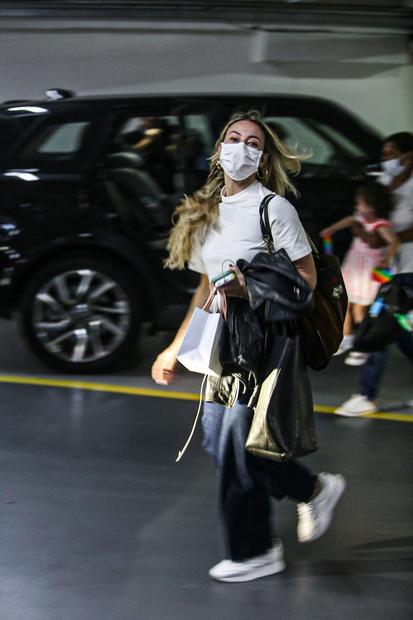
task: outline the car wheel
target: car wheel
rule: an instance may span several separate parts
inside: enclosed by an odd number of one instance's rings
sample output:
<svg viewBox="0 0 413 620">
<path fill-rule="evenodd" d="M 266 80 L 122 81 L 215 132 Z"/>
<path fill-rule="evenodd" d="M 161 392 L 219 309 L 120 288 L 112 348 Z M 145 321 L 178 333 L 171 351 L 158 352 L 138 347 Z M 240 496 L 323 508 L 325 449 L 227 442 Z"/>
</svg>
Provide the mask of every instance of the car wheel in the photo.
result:
<svg viewBox="0 0 413 620">
<path fill-rule="evenodd" d="M 22 331 L 27 342 L 37 355 L 50 366 L 65 372 L 78 373 L 94 373 L 107 371 L 115 368 L 129 359 L 136 345 L 141 319 L 139 293 L 135 278 L 119 263 L 108 259 L 84 255 L 60 259 L 51 266 L 44 267 L 36 273 L 24 295 L 21 310 Z"/>
</svg>

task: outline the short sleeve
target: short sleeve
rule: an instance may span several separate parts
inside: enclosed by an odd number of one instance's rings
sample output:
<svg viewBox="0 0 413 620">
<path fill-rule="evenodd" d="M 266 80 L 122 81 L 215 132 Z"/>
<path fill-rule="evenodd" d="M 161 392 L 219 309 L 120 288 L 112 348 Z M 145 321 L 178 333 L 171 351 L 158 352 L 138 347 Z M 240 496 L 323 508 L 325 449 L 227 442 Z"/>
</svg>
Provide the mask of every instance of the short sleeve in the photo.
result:
<svg viewBox="0 0 413 620">
<path fill-rule="evenodd" d="M 188 262 L 189 269 L 202 274 L 206 274 L 207 272 L 206 268 L 203 262 L 201 255 L 201 246 L 198 241 L 193 244 L 193 247 L 190 259 Z"/>
<path fill-rule="evenodd" d="M 393 226 L 392 222 L 390 222 L 389 220 L 381 219 L 380 219 L 375 222 L 372 223 L 371 228 L 372 231 L 379 229 L 377 228 L 385 227 L 392 228 Z"/>
<path fill-rule="evenodd" d="M 269 216 L 275 250 L 284 248 L 292 261 L 298 260 L 310 254 L 311 248 L 304 229 L 299 219 L 297 211 L 289 201 L 279 196 L 275 196 L 269 203 Z"/>
</svg>

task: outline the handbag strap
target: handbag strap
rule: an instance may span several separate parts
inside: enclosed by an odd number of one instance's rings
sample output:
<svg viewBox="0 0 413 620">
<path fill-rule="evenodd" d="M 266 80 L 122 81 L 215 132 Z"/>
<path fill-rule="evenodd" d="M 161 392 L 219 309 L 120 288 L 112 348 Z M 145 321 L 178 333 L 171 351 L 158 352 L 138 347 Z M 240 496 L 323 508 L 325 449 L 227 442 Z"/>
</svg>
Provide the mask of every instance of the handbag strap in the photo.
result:
<svg viewBox="0 0 413 620">
<path fill-rule="evenodd" d="M 175 462 L 179 462 L 183 456 L 187 449 L 191 441 L 197 425 L 198 420 L 200 415 L 203 398 L 203 393 L 206 380 L 209 375 L 205 374 L 202 381 L 197 412 L 194 420 L 192 428 L 184 445 L 182 449 L 178 451 L 178 454 Z"/>
<path fill-rule="evenodd" d="M 259 209 L 261 230 L 263 238 L 267 251 L 271 254 L 275 253 L 275 250 L 269 218 L 268 211 L 268 205 L 271 200 L 276 194 L 270 194 L 265 196 L 260 205 Z"/>
<path fill-rule="evenodd" d="M 215 296 L 217 294 L 217 290 L 215 286 L 214 285 L 211 290 L 209 295 L 205 303 L 202 308 L 203 311 L 209 312 L 211 306 Z"/>
<path fill-rule="evenodd" d="M 227 316 L 227 299 L 225 293 L 221 291 L 214 286 L 213 286 L 210 292 L 210 294 L 203 307 L 202 306 L 202 310 L 209 312 L 210 308 L 215 297 L 217 295 L 218 299 L 218 303 L 220 312 L 224 319 L 226 320 Z"/>
<path fill-rule="evenodd" d="M 276 194 L 270 194 L 265 196 L 261 203 L 259 208 L 260 218 L 260 222 L 261 230 L 263 238 L 267 251 L 271 254 L 275 253 L 274 243 L 273 241 L 271 228 L 269 220 L 268 210 L 268 206 L 271 200 Z M 306 231 L 307 240 L 311 248 L 313 254 L 319 257 L 319 252 L 316 246 Z"/>
<path fill-rule="evenodd" d="M 316 246 L 311 238 L 306 231 L 306 234 L 307 240 L 311 248 L 313 254 L 314 254 L 317 256 L 319 256 L 319 252 Z"/>
</svg>

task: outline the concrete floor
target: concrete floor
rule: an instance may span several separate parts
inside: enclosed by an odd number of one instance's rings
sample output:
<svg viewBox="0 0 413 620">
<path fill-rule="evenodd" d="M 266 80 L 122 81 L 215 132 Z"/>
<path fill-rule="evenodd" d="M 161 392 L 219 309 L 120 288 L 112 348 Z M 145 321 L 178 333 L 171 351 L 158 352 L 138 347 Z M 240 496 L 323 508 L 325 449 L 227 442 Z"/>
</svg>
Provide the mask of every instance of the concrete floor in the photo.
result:
<svg viewBox="0 0 413 620">
<path fill-rule="evenodd" d="M 403 405 L 412 395 L 411 366 L 394 352 L 383 385 L 383 407 L 407 416 L 404 423 L 379 419 L 347 419 L 331 415 L 317 415 L 320 451 L 304 460 L 312 469 L 344 473 L 349 484 L 330 530 L 320 541 L 302 546 L 296 540 L 296 514 L 294 505 L 288 501 L 273 505 L 277 532 L 285 543 L 288 566 L 286 573 L 246 584 L 220 584 L 208 580 L 207 569 L 222 557 L 222 543 L 216 504 L 215 469 L 201 450 L 199 430 L 182 463 L 174 464 L 176 454 L 185 439 L 196 408 L 195 401 L 2 383 L 0 407 L 0 536 L 0 620 L 248 620 L 255 614 L 262 620 L 340 619 L 365 620 L 391 615 L 393 620 L 412 618 L 413 537 L 411 528 L 413 509 L 411 488 L 412 412 Z M 27 352 L 10 324 L 0 324 L 0 374 L 57 378 Z M 321 405 L 336 405 L 355 390 L 358 371 L 335 359 L 326 372 L 314 373 L 315 401 Z M 141 357 L 132 370 L 87 379 L 126 386 L 155 387 L 148 376 L 148 368 L 157 351 L 168 341 L 166 334 L 144 340 Z M 200 379 L 183 373 L 172 390 L 197 392 Z"/>
</svg>

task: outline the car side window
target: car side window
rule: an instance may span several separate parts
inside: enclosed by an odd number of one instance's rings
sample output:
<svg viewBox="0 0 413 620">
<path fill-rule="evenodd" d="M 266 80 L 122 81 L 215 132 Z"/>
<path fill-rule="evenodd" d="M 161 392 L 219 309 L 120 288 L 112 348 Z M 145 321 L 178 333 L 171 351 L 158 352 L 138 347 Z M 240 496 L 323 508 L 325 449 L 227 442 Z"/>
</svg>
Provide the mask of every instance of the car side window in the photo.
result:
<svg viewBox="0 0 413 620">
<path fill-rule="evenodd" d="M 333 155 L 334 150 L 330 144 L 307 124 L 304 120 L 292 117 L 269 117 L 264 120 L 279 137 L 284 142 L 290 147 L 307 150 L 311 155 L 311 159 L 309 160 L 312 164 L 325 165 Z"/>
<path fill-rule="evenodd" d="M 90 125 L 90 121 L 74 121 L 70 122 L 61 122 L 51 123 L 40 128 L 23 150 L 19 158 L 24 161 L 45 161 L 72 160 L 76 158 L 80 152 L 84 143 L 86 133 Z"/>
<path fill-rule="evenodd" d="M 205 182 L 209 173 L 210 167 L 210 163 L 209 159 L 213 151 L 215 141 L 209 118 L 206 114 L 186 114 L 184 117 L 184 128 L 182 134 L 182 151 L 185 164 L 185 193 L 190 194 L 199 189 Z"/>
<path fill-rule="evenodd" d="M 340 132 L 337 128 L 313 118 L 281 117 L 272 116 L 265 119 L 270 126 L 288 146 L 306 150 L 310 154 L 310 158 L 303 162 L 303 176 L 315 176 L 319 173 L 323 175 L 344 172 L 348 172 L 348 164 L 367 157 L 363 150 L 347 136 Z"/>
<path fill-rule="evenodd" d="M 176 194 L 182 190 L 182 181 L 180 177 L 179 152 L 179 118 L 173 115 L 157 116 L 149 116 L 130 114 L 122 118 L 115 132 L 113 141 L 109 148 L 109 161 L 116 162 L 121 166 L 121 156 L 123 155 L 124 168 L 133 168 L 139 172 L 141 176 L 145 175 L 154 187 L 158 187 L 159 191 L 168 194 Z"/>
</svg>

